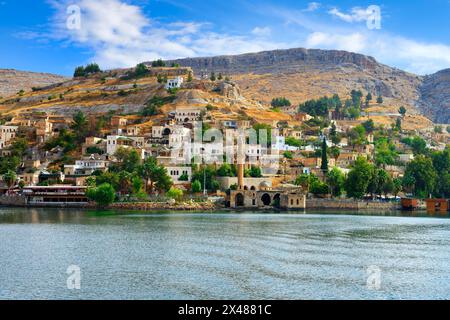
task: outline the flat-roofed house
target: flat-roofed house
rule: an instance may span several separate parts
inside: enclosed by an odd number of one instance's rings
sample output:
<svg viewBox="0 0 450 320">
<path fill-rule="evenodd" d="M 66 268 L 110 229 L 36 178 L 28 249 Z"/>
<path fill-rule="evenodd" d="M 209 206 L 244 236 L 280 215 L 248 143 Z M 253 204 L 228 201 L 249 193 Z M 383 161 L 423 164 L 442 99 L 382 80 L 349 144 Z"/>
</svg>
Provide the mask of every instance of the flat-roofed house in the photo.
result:
<svg viewBox="0 0 450 320">
<path fill-rule="evenodd" d="M 18 130 L 18 126 L 13 126 L 4 125 L 0 126 L 0 149 L 2 149 L 8 147 L 13 139 L 17 136 Z"/>
</svg>

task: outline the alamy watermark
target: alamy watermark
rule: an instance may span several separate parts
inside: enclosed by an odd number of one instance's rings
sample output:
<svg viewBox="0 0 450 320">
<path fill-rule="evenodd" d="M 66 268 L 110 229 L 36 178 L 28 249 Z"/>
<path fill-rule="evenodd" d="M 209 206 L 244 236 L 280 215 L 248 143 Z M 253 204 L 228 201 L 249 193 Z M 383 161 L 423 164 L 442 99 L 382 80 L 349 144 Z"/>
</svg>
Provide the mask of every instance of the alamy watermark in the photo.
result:
<svg viewBox="0 0 450 320">
<path fill-rule="evenodd" d="M 381 276 L 382 272 L 380 267 L 374 265 L 370 266 L 366 269 L 367 276 L 367 280 L 366 285 L 369 290 L 373 290 L 376 291 L 381 289 Z"/>
<path fill-rule="evenodd" d="M 80 290 L 81 288 L 81 269 L 79 266 L 75 265 L 70 265 L 67 269 L 66 273 L 69 275 L 66 282 L 67 285 L 67 289 L 72 290 Z"/>
<path fill-rule="evenodd" d="M 81 8 L 77 5 L 71 5 L 69 6 L 68 6 L 66 11 L 68 16 L 66 22 L 66 27 L 70 30 L 80 30 L 81 28 Z"/>
<path fill-rule="evenodd" d="M 366 9 L 367 14 L 367 18 L 366 23 L 368 29 L 371 30 L 377 29 L 377 30 L 381 29 L 381 19 L 382 19 L 380 6 L 376 5 L 371 5 Z"/>
</svg>

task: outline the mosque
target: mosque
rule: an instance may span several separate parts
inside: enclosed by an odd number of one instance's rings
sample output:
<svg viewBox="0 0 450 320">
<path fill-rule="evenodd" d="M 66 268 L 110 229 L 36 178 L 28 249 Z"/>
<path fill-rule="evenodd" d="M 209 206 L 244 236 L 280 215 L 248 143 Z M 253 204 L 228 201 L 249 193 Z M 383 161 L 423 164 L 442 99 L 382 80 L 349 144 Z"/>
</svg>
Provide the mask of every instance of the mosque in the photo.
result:
<svg viewBox="0 0 450 320">
<path fill-rule="evenodd" d="M 306 205 L 306 194 L 301 187 L 293 185 L 282 185 L 272 188 L 267 182 L 263 181 L 257 187 L 253 186 L 249 189 L 245 184 L 244 171 L 244 164 L 238 164 L 238 189 L 230 191 L 230 207 L 235 209 L 270 208 L 275 208 L 285 210 L 298 210 L 305 209 Z"/>
</svg>

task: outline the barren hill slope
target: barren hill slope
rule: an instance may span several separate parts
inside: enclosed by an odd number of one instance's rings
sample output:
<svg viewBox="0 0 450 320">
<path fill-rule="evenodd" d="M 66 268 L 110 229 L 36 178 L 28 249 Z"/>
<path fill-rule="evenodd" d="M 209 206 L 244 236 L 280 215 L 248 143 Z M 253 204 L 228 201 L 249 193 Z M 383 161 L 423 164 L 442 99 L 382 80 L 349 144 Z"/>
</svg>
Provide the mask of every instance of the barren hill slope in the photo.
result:
<svg viewBox="0 0 450 320">
<path fill-rule="evenodd" d="M 0 69 L 0 97 L 4 97 L 11 96 L 17 94 L 21 90 L 28 91 L 35 87 L 41 87 L 50 85 L 64 81 L 68 79 L 68 78 L 61 76 L 52 74 L 44 73 L 38 73 L 21 71 L 10 69 Z"/>
<path fill-rule="evenodd" d="M 170 77 L 177 76 L 187 77 L 191 69 L 184 68 L 152 68 L 147 76 L 129 79 L 122 76 L 129 70 L 115 70 L 94 75 L 84 78 L 76 78 L 52 85 L 33 91 L 27 91 L 23 95 L 0 99 L 0 115 L 5 116 L 12 116 L 33 111 L 53 113 L 53 114 L 70 116 L 80 110 L 89 115 L 105 114 L 111 111 L 121 114 L 138 114 L 153 97 L 167 97 L 171 94 L 165 89 L 165 85 L 158 82 L 157 74 L 164 74 Z M 247 99 L 242 95 L 238 85 L 232 82 L 224 81 L 195 80 L 183 84 L 182 88 L 176 92 L 173 101 L 167 104 L 161 109 L 162 115 L 181 107 L 205 106 L 209 104 L 214 108 L 213 114 L 217 119 L 251 117 L 258 121 L 273 120 L 292 120 L 291 116 L 270 111 L 268 105 L 262 105 L 254 101 Z"/>
<path fill-rule="evenodd" d="M 450 69 L 446 69 L 426 77 L 420 89 L 421 96 L 419 102 L 419 106 L 424 113 L 430 116 L 433 121 L 440 123 L 450 123 Z"/>
</svg>

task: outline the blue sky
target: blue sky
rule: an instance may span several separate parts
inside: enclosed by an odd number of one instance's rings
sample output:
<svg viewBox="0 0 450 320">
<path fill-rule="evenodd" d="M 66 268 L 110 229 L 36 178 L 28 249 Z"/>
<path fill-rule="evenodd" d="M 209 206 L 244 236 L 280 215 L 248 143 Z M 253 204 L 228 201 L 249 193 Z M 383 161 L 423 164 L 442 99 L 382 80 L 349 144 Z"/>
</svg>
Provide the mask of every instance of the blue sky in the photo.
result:
<svg viewBox="0 0 450 320">
<path fill-rule="evenodd" d="M 75 66 L 94 61 L 100 64 L 102 68 L 129 67 L 143 61 L 185 57 L 243 53 L 282 48 L 300 47 L 347 50 L 371 55 L 383 63 L 420 74 L 426 74 L 450 67 L 450 0 L 416 0 L 331 1 L 267 0 L 252 1 L 248 0 L 208 1 L 190 0 L 0 0 L 0 68 L 13 68 L 23 70 L 48 72 L 71 75 Z M 373 21 L 366 8 L 374 4 L 380 8 L 380 29 L 368 28 L 367 20 Z M 74 20 L 67 8 L 76 4 L 80 10 L 79 20 Z M 67 28 L 67 20 L 75 27 Z M 79 25 L 73 22 L 80 21 Z"/>
</svg>

